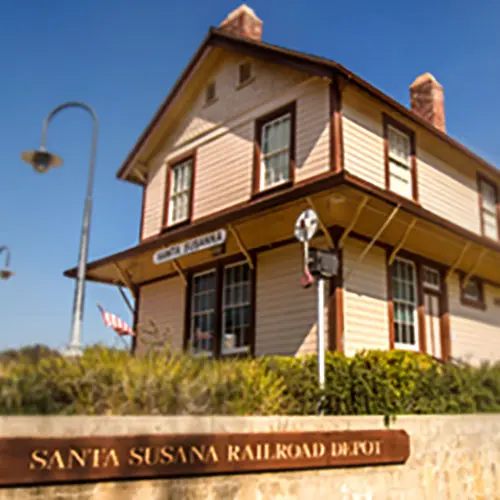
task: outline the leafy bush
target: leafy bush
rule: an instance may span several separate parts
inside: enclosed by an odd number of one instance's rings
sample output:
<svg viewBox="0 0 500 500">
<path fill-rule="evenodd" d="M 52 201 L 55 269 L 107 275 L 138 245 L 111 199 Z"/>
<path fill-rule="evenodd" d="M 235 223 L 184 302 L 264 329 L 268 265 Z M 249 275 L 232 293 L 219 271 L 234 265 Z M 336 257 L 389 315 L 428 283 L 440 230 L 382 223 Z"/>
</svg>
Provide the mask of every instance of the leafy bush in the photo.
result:
<svg viewBox="0 0 500 500">
<path fill-rule="evenodd" d="M 326 382 L 324 392 L 318 388 L 317 361 L 314 355 L 292 358 L 275 356 L 252 359 L 226 359 L 218 361 L 193 357 L 164 348 L 151 350 L 144 355 L 135 357 L 123 351 L 96 346 L 87 348 L 81 358 L 68 359 L 40 345 L 15 352 L 0 353 L 0 415 L 47 414 L 122 414 L 269 415 L 315 415 L 321 409 L 324 414 L 341 415 L 377 415 L 489 412 L 500 411 L 500 363 L 475 367 L 462 363 L 442 364 L 425 355 L 398 351 L 363 351 L 350 358 L 338 353 L 326 353 Z"/>
</svg>

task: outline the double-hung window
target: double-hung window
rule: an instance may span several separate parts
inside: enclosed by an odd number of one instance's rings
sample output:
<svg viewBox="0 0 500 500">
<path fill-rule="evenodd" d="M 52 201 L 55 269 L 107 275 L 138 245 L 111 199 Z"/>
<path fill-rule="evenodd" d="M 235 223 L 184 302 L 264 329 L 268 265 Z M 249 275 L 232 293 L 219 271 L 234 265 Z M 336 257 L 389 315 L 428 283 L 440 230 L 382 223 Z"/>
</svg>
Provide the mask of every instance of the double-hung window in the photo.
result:
<svg viewBox="0 0 500 500">
<path fill-rule="evenodd" d="M 246 354 L 250 352 L 251 335 L 252 283 L 253 278 L 251 270 L 246 262 L 239 262 L 235 264 L 222 265 L 205 272 L 192 275 L 191 287 L 190 340 L 192 352 L 209 356 L 218 355 Z"/>
<path fill-rule="evenodd" d="M 384 133 L 387 141 L 386 152 L 386 181 L 388 189 L 400 195 L 410 199 L 416 199 L 416 187 L 414 184 L 415 153 L 414 148 L 414 136 L 413 132 L 409 131 L 386 118 L 384 124 Z"/>
<path fill-rule="evenodd" d="M 479 309 L 486 309 L 486 306 L 484 294 L 484 286 L 482 280 L 475 277 L 470 277 L 467 281 L 467 283 L 464 283 L 464 278 L 462 275 L 460 282 L 460 288 L 461 292 L 460 297 L 462 304 L 467 306 Z"/>
<path fill-rule="evenodd" d="M 482 234 L 487 237 L 493 239 L 498 240 L 499 236 L 497 205 L 498 199 L 496 186 L 485 179 L 479 176 L 478 182 L 480 198 L 481 223 L 482 229 Z"/>
<path fill-rule="evenodd" d="M 401 349 L 414 350 L 418 351 L 419 347 L 418 328 L 418 317 L 417 310 L 418 306 L 417 291 L 417 275 L 415 263 L 404 259 L 396 258 L 392 265 L 392 287 L 394 314 L 394 333 L 395 347 Z"/>
<path fill-rule="evenodd" d="M 193 166 L 194 158 L 190 157 L 169 167 L 169 190 L 168 223 L 169 226 L 184 222 L 190 219 L 192 188 Z"/>
<path fill-rule="evenodd" d="M 286 183 L 293 180 L 294 161 L 295 109 L 295 105 L 290 105 L 266 117 L 262 118 L 257 121 L 256 138 L 258 142 L 258 156 L 257 160 L 258 164 L 256 171 L 257 180 L 256 191 L 260 191 L 270 189 Z"/>
</svg>

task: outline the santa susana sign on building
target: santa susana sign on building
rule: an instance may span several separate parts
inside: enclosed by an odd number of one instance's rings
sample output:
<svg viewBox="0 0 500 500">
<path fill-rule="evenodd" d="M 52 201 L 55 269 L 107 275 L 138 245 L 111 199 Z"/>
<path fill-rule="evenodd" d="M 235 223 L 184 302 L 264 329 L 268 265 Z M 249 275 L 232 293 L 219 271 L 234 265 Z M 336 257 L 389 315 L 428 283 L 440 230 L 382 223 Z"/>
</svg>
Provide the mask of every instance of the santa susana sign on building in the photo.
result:
<svg viewBox="0 0 500 500">
<path fill-rule="evenodd" d="M 196 237 L 192 239 L 160 250 L 153 255 L 153 262 L 158 265 L 193 253 L 211 248 L 222 244 L 226 241 L 227 233 L 224 229 L 219 229 L 219 230 Z"/>
</svg>

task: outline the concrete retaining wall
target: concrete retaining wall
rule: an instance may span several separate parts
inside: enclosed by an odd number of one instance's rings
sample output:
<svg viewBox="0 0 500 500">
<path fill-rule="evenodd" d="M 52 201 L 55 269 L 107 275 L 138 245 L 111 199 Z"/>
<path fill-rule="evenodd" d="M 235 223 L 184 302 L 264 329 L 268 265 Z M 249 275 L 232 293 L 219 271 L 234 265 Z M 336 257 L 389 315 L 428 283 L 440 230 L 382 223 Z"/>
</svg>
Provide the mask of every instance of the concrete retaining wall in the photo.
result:
<svg viewBox="0 0 500 500">
<path fill-rule="evenodd" d="M 400 416 L 390 427 L 407 430 L 411 441 L 411 455 L 406 465 L 250 474 L 178 479 L 138 480 L 89 484 L 0 489 L 0 500 L 68 499 L 77 500 L 97 499 L 102 500 L 216 500 L 235 499 L 239 500 L 322 499 L 360 500 L 417 499 L 500 499 L 500 414 L 484 415 L 457 416 Z M 371 417 L 69 417 L 0 417 L 0 437 L 53 437 L 111 435 L 244 432 L 384 429 L 383 417 Z"/>
</svg>

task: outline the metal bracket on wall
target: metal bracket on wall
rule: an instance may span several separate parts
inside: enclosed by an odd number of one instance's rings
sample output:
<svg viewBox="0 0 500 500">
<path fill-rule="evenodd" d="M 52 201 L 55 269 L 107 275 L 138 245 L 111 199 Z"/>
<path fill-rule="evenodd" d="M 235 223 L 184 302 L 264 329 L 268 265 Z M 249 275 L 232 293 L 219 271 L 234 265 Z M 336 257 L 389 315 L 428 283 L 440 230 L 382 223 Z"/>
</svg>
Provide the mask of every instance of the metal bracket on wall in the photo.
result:
<svg viewBox="0 0 500 500">
<path fill-rule="evenodd" d="M 185 285 L 186 287 L 188 283 L 186 275 L 184 271 L 176 259 L 172 260 L 172 264 L 176 272 L 179 274 Z"/>
<path fill-rule="evenodd" d="M 417 218 L 413 218 L 409 225 L 408 226 L 402 238 L 398 244 L 394 249 L 389 258 L 389 265 L 392 265 L 393 262 L 397 255 L 397 254 L 401 249 L 405 243 L 411 232 L 415 226 L 417 222 Z"/>
<path fill-rule="evenodd" d="M 483 248 L 482 248 L 480 253 L 476 261 L 472 267 L 464 278 L 463 282 L 463 286 L 464 288 L 467 286 L 468 282 L 480 263 L 482 259 L 483 259 L 487 252 L 487 249 Z"/>
<path fill-rule="evenodd" d="M 235 239 L 240 250 L 244 255 L 247 261 L 249 266 L 252 271 L 254 270 L 254 264 L 252 259 L 239 234 L 236 229 L 230 224 L 228 224 L 227 227 Z"/>
<path fill-rule="evenodd" d="M 445 279 L 447 283 L 449 279 L 452 274 L 453 274 L 460 264 L 466 252 L 470 247 L 471 246 L 471 242 L 467 242 L 462 249 L 460 254 L 456 261 L 453 264 L 446 274 Z"/>
<path fill-rule="evenodd" d="M 335 245 L 332 237 L 326 226 L 322 220 L 316 207 L 315 206 L 314 202 L 312 201 L 311 197 L 307 197 L 306 200 L 311 208 L 316 214 L 318 219 L 318 224 L 327 240 L 329 245 L 331 249 L 335 248 Z"/>
<path fill-rule="evenodd" d="M 131 279 L 128 273 L 124 270 L 123 270 L 115 261 L 114 266 L 118 273 L 121 279 L 125 285 L 129 290 L 135 300 L 136 298 L 135 289 Z"/>
<path fill-rule="evenodd" d="M 402 204 L 398 204 L 392 211 L 384 223 L 370 241 L 365 248 L 358 258 L 355 264 L 356 265 L 360 264 L 363 260 L 367 254 L 377 241 L 383 232 L 387 227 L 399 211 Z M 350 276 L 355 270 L 353 267 L 347 274 L 344 278 L 344 282 L 346 282 Z"/>
<path fill-rule="evenodd" d="M 354 214 L 353 218 L 350 223 L 345 229 L 339 241 L 339 247 L 341 250 L 344 246 L 346 240 L 350 233 L 353 229 L 359 218 L 364 207 L 365 207 L 369 200 L 369 196 L 364 196 L 360 203 L 358 205 Z"/>
</svg>

